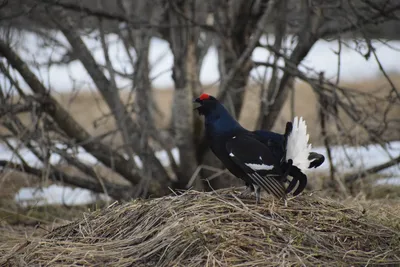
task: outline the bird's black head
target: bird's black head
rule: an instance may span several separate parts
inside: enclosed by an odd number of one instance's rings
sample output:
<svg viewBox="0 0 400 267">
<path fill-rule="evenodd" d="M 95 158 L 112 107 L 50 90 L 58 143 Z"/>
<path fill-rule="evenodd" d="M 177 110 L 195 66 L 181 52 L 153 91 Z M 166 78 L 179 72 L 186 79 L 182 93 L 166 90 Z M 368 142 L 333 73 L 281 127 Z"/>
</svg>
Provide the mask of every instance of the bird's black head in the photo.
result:
<svg viewBox="0 0 400 267">
<path fill-rule="evenodd" d="M 194 109 L 198 110 L 198 111 L 200 115 L 204 115 L 206 116 L 213 112 L 218 106 L 219 105 L 219 101 L 214 97 L 210 95 L 203 93 L 198 98 L 194 100 L 194 104 L 195 108 Z"/>
<path fill-rule="evenodd" d="M 242 129 L 241 125 L 235 120 L 221 103 L 214 97 L 207 94 L 201 94 L 200 97 L 194 100 L 195 105 L 200 115 L 204 115 L 205 119 L 206 130 L 208 131 L 208 134 L 212 135 L 217 134 L 217 135 L 233 133 L 236 129 Z"/>
</svg>

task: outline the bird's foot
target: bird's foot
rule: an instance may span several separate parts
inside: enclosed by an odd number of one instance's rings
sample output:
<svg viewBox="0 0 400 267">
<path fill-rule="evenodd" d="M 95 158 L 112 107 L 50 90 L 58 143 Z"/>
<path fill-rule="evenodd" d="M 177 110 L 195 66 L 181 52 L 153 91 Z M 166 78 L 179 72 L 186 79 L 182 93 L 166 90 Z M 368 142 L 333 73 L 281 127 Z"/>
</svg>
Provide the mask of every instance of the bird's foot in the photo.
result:
<svg viewBox="0 0 400 267">
<path fill-rule="evenodd" d="M 261 188 L 259 186 L 255 185 L 252 186 L 254 186 L 254 190 L 256 197 L 256 203 L 255 203 L 256 205 L 260 204 L 261 194 L 260 195 Z"/>
<path fill-rule="evenodd" d="M 249 198 L 251 196 L 252 192 L 251 187 L 247 186 L 245 190 L 240 193 L 239 196 L 241 198 Z"/>
</svg>

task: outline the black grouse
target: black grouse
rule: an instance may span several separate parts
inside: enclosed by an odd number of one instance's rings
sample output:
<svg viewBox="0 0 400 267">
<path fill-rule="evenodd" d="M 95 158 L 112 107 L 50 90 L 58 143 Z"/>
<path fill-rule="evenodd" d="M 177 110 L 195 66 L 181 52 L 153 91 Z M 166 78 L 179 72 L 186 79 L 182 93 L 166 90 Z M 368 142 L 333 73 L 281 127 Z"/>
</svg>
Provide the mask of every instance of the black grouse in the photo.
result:
<svg viewBox="0 0 400 267">
<path fill-rule="evenodd" d="M 304 121 L 295 119 L 294 125 L 289 121 L 284 135 L 266 131 L 249 131 L 241 126 L 229 113 L 221 103 L 214 97 L 207 94 L 203 94 L 194 101 L 199 106 L 195 108 L 200 114 L 205 116 L 205 134 L 210 148 L 232 174 L 246 182 L 247 189 L 254 190 L 256 195 L 256 203 L 259 203 L 261 188 L 278 198 L 286 198 L 286 194 L 293 190 L 298 181 L 299 185 L 294 195 L 299 194 L 305 187 L 307 183 L 307 177 L 302 171 L 306 168 L 311 168 L 320 166 L 324 160 L 323 156 L 314 152 L 310 152 L 311 145 L 308 145 L 308 137 Z M 285 189 L 284 184 L 287 180 L 288 175 L 293 177 L 287 189 Z"/>
</svg>

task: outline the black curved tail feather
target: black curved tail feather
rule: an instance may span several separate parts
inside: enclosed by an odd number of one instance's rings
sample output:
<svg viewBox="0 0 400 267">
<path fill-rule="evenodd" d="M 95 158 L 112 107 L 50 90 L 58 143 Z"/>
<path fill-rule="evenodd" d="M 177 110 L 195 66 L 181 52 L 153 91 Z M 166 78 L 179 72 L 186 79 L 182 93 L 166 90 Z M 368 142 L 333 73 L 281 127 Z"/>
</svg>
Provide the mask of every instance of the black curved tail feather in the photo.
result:
<svg viewBox="0 0 400 267">
<path fill-rule="evenodd" d="M 286 192 L 287 194 L 291 192 L 295 187 L 298 182 L 298 186 L 297 188 L 294 192 L 293 195 L 295 196 L 301 193 L 305 188 L 307 184 L 307 176 L 303 173 L 302 173 L 300 169 L 295 166 L 292 166 L 290 173 L 290 177 L 291 175 L 293 177 L 288 186 L 286 190 Z"/>
<path fill-rule="evenodd" d="M 320 166 L 325 160 L 325 157 L 321 154 L 314 152 L 310 152 L 308 158 L 309 161 L 310 159 L 310 163 L 308 168 L 316 168 Z"/>
</svg>

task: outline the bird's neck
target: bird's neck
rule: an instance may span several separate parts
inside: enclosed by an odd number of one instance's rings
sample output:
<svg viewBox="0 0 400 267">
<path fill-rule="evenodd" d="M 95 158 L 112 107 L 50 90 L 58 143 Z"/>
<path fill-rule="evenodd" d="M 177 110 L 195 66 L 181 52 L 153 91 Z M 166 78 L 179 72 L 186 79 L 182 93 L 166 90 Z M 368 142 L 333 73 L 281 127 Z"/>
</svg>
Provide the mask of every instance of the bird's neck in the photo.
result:
<svg viewBox="0 0 400 267">
<path fill-rule="evenodd" d="M 205 118 L 205 124 L 206 130 L 209 135 L 227 135 L 235 133 L 238 131 L 244 130 L 244 129 L 229 113 L 225 108 L 221 105 L 216 111 L 206 115 Z"/>
</svg>

